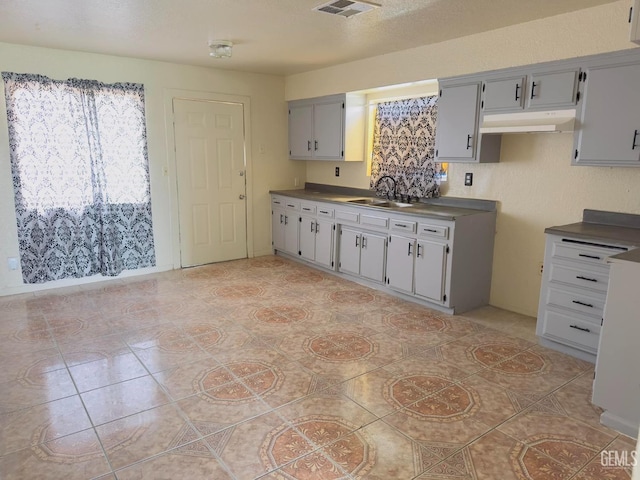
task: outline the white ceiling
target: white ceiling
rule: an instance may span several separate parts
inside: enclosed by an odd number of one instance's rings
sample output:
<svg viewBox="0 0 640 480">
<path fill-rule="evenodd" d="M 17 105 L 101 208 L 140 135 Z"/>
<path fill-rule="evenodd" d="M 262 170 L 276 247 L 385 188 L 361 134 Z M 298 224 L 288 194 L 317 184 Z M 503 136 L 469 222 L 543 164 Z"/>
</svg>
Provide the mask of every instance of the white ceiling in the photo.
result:
<svg viewBox="0 0 640 480">
<path fill-rule="evenodd" d="M 4 42 L 159 60 L 186 64 L 281 75 L 288 75 L 455 38 L 615 1 L 611 0 L 376 0 L 382 7 L 348 19 L 311 10 L 327 0 L 0 0 L 0 41 Z M 235 44 L 232 59 L 213 59 L 208 56 L 208 42 L 215 39 L 231 40 Z"/>
</svg>

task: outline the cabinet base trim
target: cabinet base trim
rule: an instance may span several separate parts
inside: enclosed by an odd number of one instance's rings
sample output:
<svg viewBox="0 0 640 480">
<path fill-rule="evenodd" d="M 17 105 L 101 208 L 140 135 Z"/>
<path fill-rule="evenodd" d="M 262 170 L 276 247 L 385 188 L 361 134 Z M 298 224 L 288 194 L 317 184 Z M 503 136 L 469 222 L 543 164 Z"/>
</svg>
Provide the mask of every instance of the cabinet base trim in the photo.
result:
<svg viewBox="0 0 640 480">
<path fill-rule="evenodd" d="M 637 420 L 633 421 L 615 415 L 609 411 L 604 411 L 600 417 L 600 423 L 603 425 L 613 429 L 630 437 L 637 439 L 639 433 Z"/>
<path fill-rule="evenodd" d="M 274 254 L 306 265 L 313 268 L 332 274 L 336 276 L 373 289 L 386 293 L 395 297 L 403 299 L 445 313 L 453 315 L 453 314 L 464 313 L 459 311 L 426 301 L 420 298 L 411 295 L 407 295 L 387 287 L 379 283 L 336 271 L 289 254 L 279 251 L 274 251 Z"/>
<path fill-rule="evenodd" d="M 596 355 L 591 353 L 586 352 L 575 348 L 552 341 L 545 338 L 539 337 L 539 344 L 545 347 L 553 349 L 588 362 L 595 364 L 596 360 Z"/>
</svg>

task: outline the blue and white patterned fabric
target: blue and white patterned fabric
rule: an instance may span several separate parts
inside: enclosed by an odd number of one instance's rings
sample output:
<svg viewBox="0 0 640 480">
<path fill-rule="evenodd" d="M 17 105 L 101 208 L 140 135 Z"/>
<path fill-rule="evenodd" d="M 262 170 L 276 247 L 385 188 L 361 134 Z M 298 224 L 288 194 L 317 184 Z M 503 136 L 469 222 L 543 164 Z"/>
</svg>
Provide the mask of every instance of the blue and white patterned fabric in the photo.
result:
<svg viewBox="0 0 640 480">
<path fill-rule="evenodd" d="M 393 177 L 396 181 L 398 194 L 427 198 L 439 196 L 438 174 L 441 167 L 434 161 L 435 129 L 437 114 L 437 95 L 412 99 L 379 103 L 377 109 L 374 133 L 371 184 L 372 190 L 380 178 L 386 175 Z M 379 187 L 390 187 L 383 181 Z M 381 191 L 381 194 L 389 193 Z"/>
<path fill-rule="evenodd" d="M 127 83 L 105 84 L 96 81 L 73 79 L 63 81 L 53 80 L 44 76 L 3 72 L 9 131 L 10 157 L 13 179 L 21 265 L 24 283 L 38 283 L 70 277 L 83 277 L 96 274 L 115 276 L 125 270 L 154 266 L 155 260 L 145 118 L 144 85 Z"/>
</svg>

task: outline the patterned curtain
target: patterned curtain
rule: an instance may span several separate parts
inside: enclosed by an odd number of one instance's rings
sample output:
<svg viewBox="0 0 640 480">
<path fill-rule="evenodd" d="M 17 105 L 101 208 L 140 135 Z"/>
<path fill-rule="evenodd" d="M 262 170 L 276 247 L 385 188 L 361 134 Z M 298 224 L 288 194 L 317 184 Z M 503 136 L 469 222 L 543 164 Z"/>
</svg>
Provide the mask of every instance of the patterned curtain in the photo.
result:
<svg viewBox="0 0 640 480">
<path fill-rule="evenodd" d="M 439 196 L 439 184 L 437 178 L 440 167 L 434 161 L 435 127 L 437 115 L 437 96 L 433 96 L 404 100 L 380 103 L 377 108 L 374 133 L 371 188 L 375 190 L 379 179 L 384 176 L 392 176 L 396 182 L 398 194 L 427 198 Z M 377 188 L 380 194 L 387 194 L 382 188 L 388 189 L 390 184 L 383 180 Z"/>
<path fill-rule="evenodd" d="M 21 265 L 24 283 L 38 283 L 70 277 L 82 277 L 97 274 L 114 276 L 123 271 L 155 265 L 143 85 L 122 83 L 108 85 L 95 81 L 74 79 L 59 81 L 42 76 L 3 72 L 9 129 L 10 156 L 13 179 Z"/>
</svg>

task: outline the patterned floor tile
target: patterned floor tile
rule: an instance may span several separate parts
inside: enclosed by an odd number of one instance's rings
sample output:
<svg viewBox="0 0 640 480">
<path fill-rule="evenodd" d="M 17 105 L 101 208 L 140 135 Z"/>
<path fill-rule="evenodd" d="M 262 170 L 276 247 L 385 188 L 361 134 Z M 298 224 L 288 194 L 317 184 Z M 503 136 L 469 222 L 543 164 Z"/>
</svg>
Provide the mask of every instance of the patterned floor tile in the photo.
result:
<svg viewBox="0 0 640 480">
<path fill-rule="evenodd" d="M 142 460 L 187 444 L 200 439 L 202 435 L 190 426 L 177 408 L 172 405 L 164 405 L 108 423 L 101 425 L 95 429 L 105 450 L 112 467 L 116 469 L 122 468 Z"/>
<path fill-rule="evenodd" d="M 0 415 L 0 456 L 35 445 L 43 443 L 90 428 L 91 424 L 78 395 L 69 397 L 6 414 Z"/>
<path fill-rule="evenodd" d="M 82 393 L 81 396 L 91 420 L 95 426 L 105 423 L 168 403 L 169 399 L 152 377 L 149 375 L 134 379 Z"/>
<path fill-rule="evenodd" d="M 83 392 L 144 376 L 148 374 L 147 370 L 143 366 L 133 353 L 128 353 L 90 362 L 81 364 L 70 367 L 69 370 L 79 392 Z"/>
<path fill-rule="evenodd" d="M 198 441 L 191 444 L 182 446 L 162 455 L 158 456 L 117 471 L 118 480 L 136 480 L 141 479 L 170 480 L 185 478 L 197 480 L 201 479 L 232 480 L 233 478 L 215 457 L 211 453 L 206 443 L 202 441 Z"/>
<path fill-rule="evenodd" d="M 27 371 L 16 380 L 4 383 L 0 385 L 0 413 L 7 413 L 67 397 L 78 393 L 66 368 L 43 373 L 38 372 L 37 369 Z"/>
</svg>

